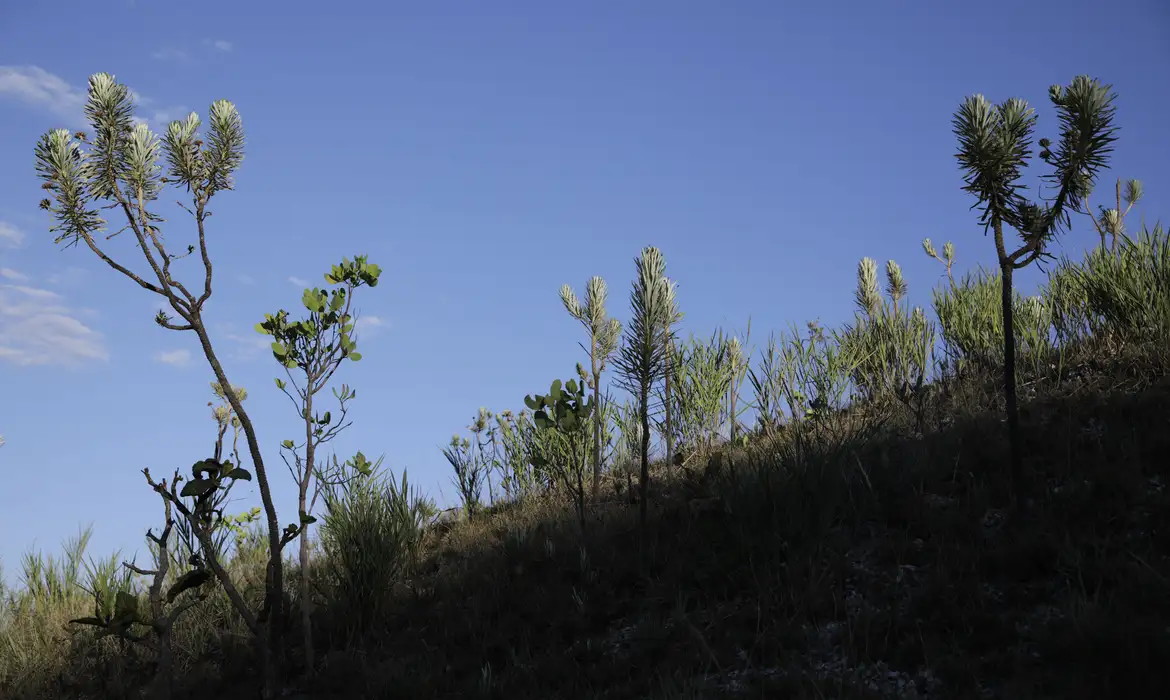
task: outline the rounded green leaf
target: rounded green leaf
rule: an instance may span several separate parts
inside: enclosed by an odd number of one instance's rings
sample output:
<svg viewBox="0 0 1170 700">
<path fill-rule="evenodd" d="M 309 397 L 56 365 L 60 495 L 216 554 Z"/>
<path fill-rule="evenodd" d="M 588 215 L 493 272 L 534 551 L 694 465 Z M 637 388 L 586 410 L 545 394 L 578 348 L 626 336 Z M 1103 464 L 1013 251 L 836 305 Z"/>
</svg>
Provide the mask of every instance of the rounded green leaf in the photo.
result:
<svg viewBox="0 0 1170 700">
<path fill-rule="evenodd" d="M 362 360 L 362 355 L 358 352 L 350 352 L 347 356 L 350 360 L 356 362 Z"/>
<path fill-rule="evenodd" d="M 187 482 L 181 491 L 180 495 L 185 497 L 192 496 L 201 496 L 213 489 L 215 485 L 213 481 L 206 479 L 198 478 Z"/>
<path fill-rule="evenodd" d="M 217 474 L 221 469 L 220 463 L 213 459 L 205 459 L 193 464 L 192 469 L 192 475 L 197 478 L 202 474 Z"/>
<path fill-rule="evenodd" d="M 116 595 L 114 619 L 124 623 L 128 623 L 137 620 L 139 603 L 137 596 L 125 591 L 119 591 Z"/>
<path fill-rule="evenodd" d="M 235 468 L 227 473 L 224 477 L 238 480 L 251 481 L 252 479 L 251 473 L 247 470 L 242 468 Z"/>
<path fill-rule="evenodd" d="M 173 603 L 176 598 L 183 592 L 200 586 L 207 582 L 211 577 L 211 573 L 205 569 L 194 569 L 182 575 L 168 590 L 166 596 L 167 603 Z"/>
</svg>

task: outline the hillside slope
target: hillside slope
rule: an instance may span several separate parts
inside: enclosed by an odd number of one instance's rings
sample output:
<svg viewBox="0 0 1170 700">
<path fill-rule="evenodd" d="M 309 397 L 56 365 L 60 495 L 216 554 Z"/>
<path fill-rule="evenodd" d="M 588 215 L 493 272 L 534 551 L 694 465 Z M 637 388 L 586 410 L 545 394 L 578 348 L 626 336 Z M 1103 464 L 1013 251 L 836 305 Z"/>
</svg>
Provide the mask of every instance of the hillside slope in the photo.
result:
<svg viewBox="0 0 1170 700">
<path fill-rule="evenodd" d="M 593 519 L 582 546 L 569 509 L 546 504 L 517 509 L 455 528 L 427 555 L 426 574 L 399 590 L 392 623 L 363 646 L 329 652 L 311 696 L 561 698 L 728 697 L 791 698 L 1057 698 L 1152 697 L 1170 695 L 1170 488 L 1170 384 L 1157 363 L 1133 359 L 1069 372 L 1059 384 L 1032 391 L 1024 409 L 1031 497 L 1013 516 L 1004 511 L 1008 457 L 992 381 L 971 384 L 934 402 L 935 427 L 918 436 L 894 419 L 879 426 L 858 414 L 828 420 L 817 435 L 789 435 L 772 445 L 714 455 L 703 468 L 659 470 L 644 575 L 639 570 L 635 509 L 616 498 Z"/>
</svg>

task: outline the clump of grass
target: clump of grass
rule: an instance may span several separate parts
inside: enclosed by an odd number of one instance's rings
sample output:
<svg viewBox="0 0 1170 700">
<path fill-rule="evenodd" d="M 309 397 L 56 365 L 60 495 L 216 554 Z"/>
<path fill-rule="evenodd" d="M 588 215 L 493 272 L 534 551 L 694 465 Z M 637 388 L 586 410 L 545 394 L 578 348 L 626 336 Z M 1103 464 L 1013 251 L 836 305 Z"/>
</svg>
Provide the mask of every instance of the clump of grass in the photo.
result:
<svg viewBox="0 0 1170 700">
<path fill-rule="evenodd" d="M 973 272 L 968 272 L 948 286 L 937 288 L 932 292 L 933 306 L 942 330 L 943 350 L 949 365 L 960 372 L 972 366 L 982 369 L 1002 367 L 1003 321 L 1000 272 L 980 268 Z M 1017 292 L 1015 296 L 1013 319 L 1017 342 L 1017 360 L 1026 369 L 1031 368 L 1033 376 L 1053 349 L 1050 311 L 1045 299 L 1040 296 L 1027 297 Z"/>
<path fill-rule="evenodd" d="M 1096 248 L 1078 262 L 1066 257 L 1053 272 L 1046 288 L 1046 298 L 1050 300 L 1055 328 L 1060 338 L 1068 342 L 1086 342 L 1095 337 L 1114 343 L 1151 343 L 1170 335 L 1170 306 L 1165 300 L 1170 298 L 1170 236 L 1159 223 L 1153 229 L 1145 228 L 1133 239 L 1126 237 L 1119 249 Z"/>
<path fill-rule="evenodd" d="M 321 542 L 325 563 L 323 570 L 332 616 L 346 622 L 345 635 L 362 635 L 387 618 L 391 587 L 411 574 L 418 560 L 426 525 L 436 512 L 434 504 L 409 485 L 405 469 L 400 481 L 395 481 L 392 473 L 380 474 L 375 471 L 371 476 L 361 476 L 329 489 L 325 499 L 325 512 L 321 529 Z"/>
</svg>

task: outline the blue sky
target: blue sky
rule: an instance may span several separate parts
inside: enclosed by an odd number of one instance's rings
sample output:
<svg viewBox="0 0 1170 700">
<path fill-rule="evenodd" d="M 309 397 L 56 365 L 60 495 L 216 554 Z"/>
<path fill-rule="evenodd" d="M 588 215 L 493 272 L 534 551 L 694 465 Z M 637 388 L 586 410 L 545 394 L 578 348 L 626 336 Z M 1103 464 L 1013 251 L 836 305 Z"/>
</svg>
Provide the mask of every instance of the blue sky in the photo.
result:
<svg viewBox="0 0 1170 700">
<path fill-rule="evenodd" d="M 213 441 L 208 370 L 191 335 L 161 330 L 150 321 L 160 300 L 100 264 L 87 250 L 54 247 L 34 174 L 33 143 L 47 128 L 79 125 L 87 75 L 110 71 L 144 98 L 139 115 L 156 125 L 226 97 L 240 108 L 249 141 L 235 191 L 217 196 L 208 229 L 218 278 L 207 319 L 232 381 L 250 389 L 249 407 L 268 455 L 282 522 L 294 518 L 294 490 L 276 454 L 280 440 L 296 435 L 296 415 L 271 382 L 279 370 L 252 327 L 266 312 L 299 307 L 300 279 L 314 283 L 340 257 L 364 252 L 385 269 L 380 286 L 361 295 L 363 360 L 339 376 L 357 388 L 353 427 L 333 445 L 344 456 L 360 448 L 451 504 L 450 471 L 438 449 L 482 407 L 520 409 L 523 396 L 573 372 L 583 331 L 559 304 L 558 287 L 601 275 L 610 282 L 610 311 L 624 321 L 634 258 L 645 244 L 662 247 L 686 317 L 682 332 L 751 325 L 757 345 L 772 330 L 818 317 L 831 326 L 851 317 L 855 265 L 863 255 L 902 263 L 915 302 L 925 302 L 942 269 L 921 253 L 921 239 L 955 240 L 961 269 L 994 262 L 955 163 L 950 117 L 965 95 L 1022 96 L 1039 108 L 1041 136 L 1055 133 L 1046 87 L 1085 72 L 1115 84 L 1121 129 L 1111 175 L 1144 180 L 1148 221 L 1169 214 L 1166 122 L 1170 101 L 1170 7 L 1155 0 L 1037 2 L 575 2 L 285 3 L 260 11 L 250 3 L 201 2 L 196 14 L 178 3 L 114 0 L 100 13 L 79 2 L 56 3 L 52 20 L 33 3 L 4 3 L 0 16 L 0 430 L 0 555 L 9 578 L 30 546 L 56 552 L 62 539 L 93 522 L 95 555 L 121 548 L 145 554 L 141 532 L 158 523 L 160 507 L 138 470 L 161 475 L 205 457 Z M 176 242 L 191 236 L 191 221 L 175 212 L 163 229 Z M 1063 244 L 1074 255 L 1095 240 L 1081 221 Z M 118 259 L 138 261 L 126 239 L 107 244 Z M 259 502 L 254 491 L 240 489 L 240 510 Z M 1033 287 L 1040 274 L 1029 269 L 1022 282 Z"/>
</svg>

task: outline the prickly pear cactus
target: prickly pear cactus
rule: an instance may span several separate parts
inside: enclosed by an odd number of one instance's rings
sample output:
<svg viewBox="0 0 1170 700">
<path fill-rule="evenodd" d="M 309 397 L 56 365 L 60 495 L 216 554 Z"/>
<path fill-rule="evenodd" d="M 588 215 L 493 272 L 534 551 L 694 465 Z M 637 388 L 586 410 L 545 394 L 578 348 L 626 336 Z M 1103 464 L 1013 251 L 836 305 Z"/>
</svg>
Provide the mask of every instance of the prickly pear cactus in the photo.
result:
<svg viewBox="0 0 1170 700">
<path fill-rule="evenodd" d="M 559 380 L 554 380 L 547 395 L 530 395 L 525 397 L 525 405 L 533 411 L 533 420 L 537 428 L 543 430 L 554 429 L 566 433 L 573 433 L 585 426 L 594 409 L 594 403 L 591 397 L 586 397 L 586 383 L 571 379 L 564 384 Z"/>
</svg>

